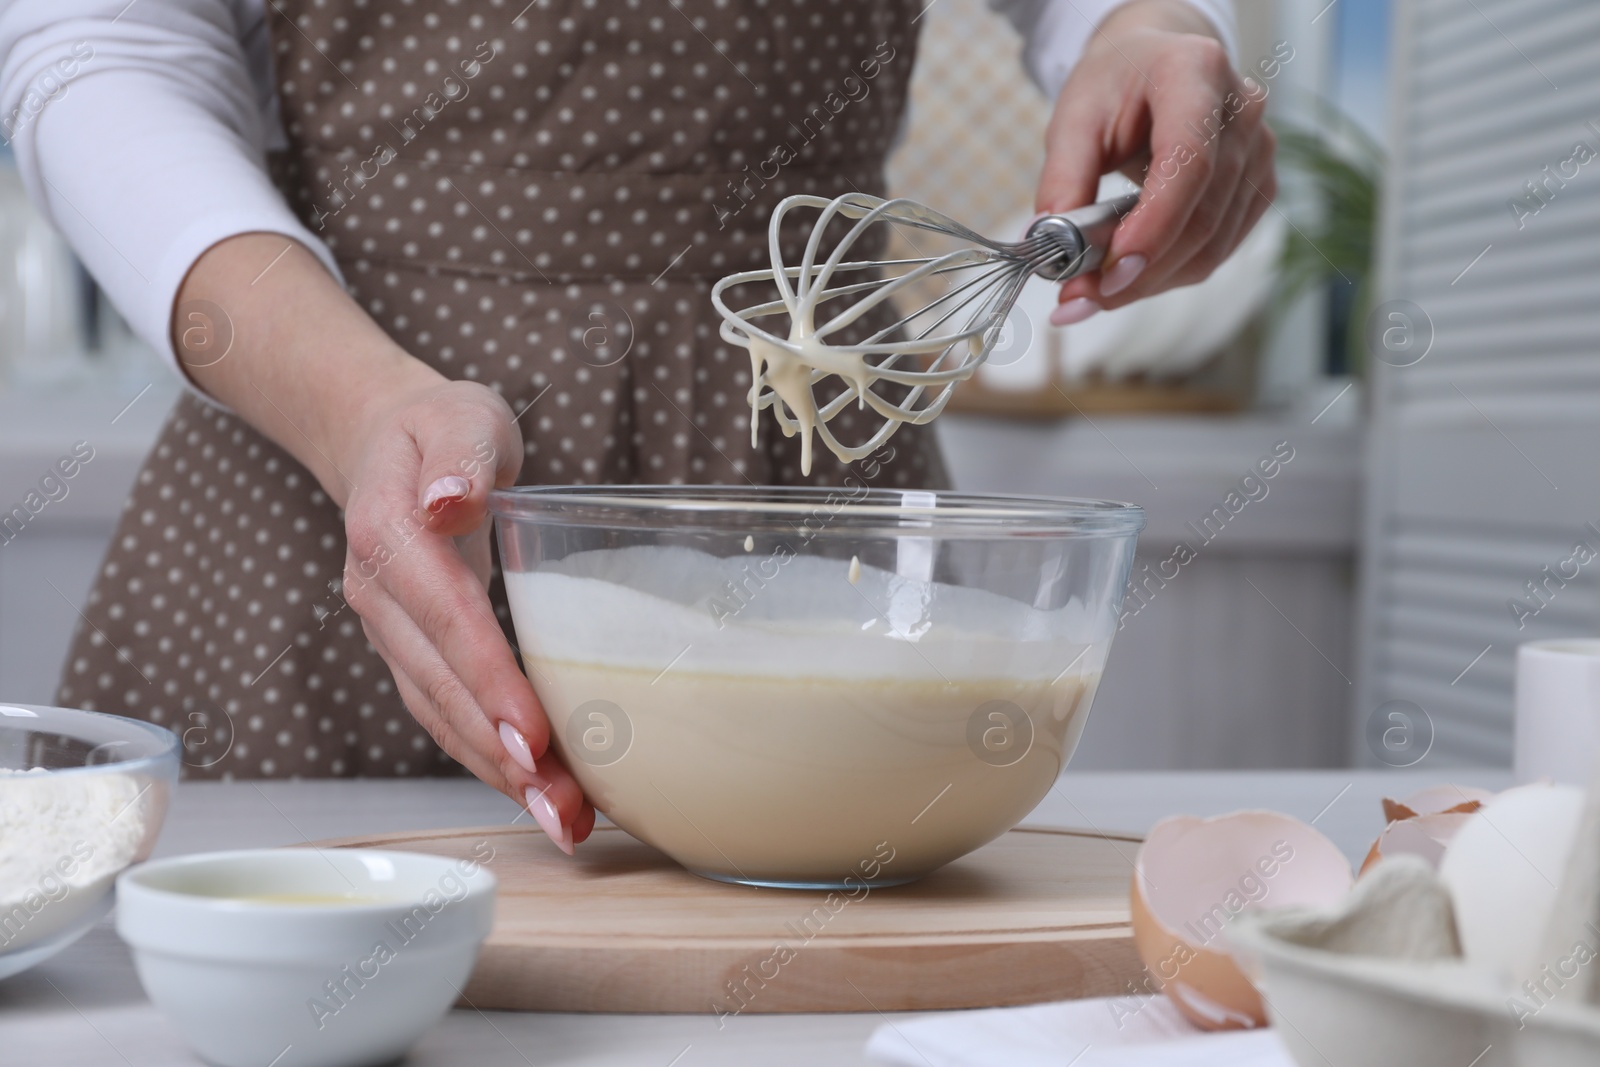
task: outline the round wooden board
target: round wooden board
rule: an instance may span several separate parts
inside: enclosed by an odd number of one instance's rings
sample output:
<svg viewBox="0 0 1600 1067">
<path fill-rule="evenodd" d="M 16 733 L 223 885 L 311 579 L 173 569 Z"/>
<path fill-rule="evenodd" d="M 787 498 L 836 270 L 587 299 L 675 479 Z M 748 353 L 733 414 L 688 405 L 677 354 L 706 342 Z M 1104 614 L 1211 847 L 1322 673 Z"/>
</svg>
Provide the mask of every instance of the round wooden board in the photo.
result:
<svg viewBox="0 0 1600 1067">
<path fill-rule="evenodd" d="M 1141 970 L 1131 938 L 1128 892 L 1137 838 L 1048 829 L 1017 829 L 914 884 L 846 894 L 727 885 L 699 878 L 614 827 L 599 827 L 572 860 L 562 855 L 541 835 L 519 826 L 397 833 L 322 843 L 328 847 L 374 847 L 484 860 L 500 881 L 494 926 L 462 999 L 480 1009 L 604 1012 L 734 1013 L 935 1010 L 1124 994 Z"/>
</svg>

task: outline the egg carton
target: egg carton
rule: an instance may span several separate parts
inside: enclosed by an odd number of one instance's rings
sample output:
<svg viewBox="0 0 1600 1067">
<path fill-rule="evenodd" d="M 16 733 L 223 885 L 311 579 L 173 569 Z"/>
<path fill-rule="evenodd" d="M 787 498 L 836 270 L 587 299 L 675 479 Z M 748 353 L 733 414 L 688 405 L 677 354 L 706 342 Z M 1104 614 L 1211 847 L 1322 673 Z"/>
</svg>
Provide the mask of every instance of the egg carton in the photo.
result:
<svg viewBox="0 0 1600 1067">
<path fill-rule="evenodd" d="M 1593 1067 L 1600 1062 L 1600 1008 L 1559 999 L 1558 973 L 1537 997 L 1487 968 L 1461 960 L 1404 960 L 1357 956 L 1296 943 L 1285 936 L 1293 925 L 1269 913 L 1242 918 L 1229 932 L 1229 942 L 1264 1000 L 1270 1018 L 1298 1067 Z M 1573 967 L 1600 967 L 1600 958 L 1573 959 Z"/>
</svg>

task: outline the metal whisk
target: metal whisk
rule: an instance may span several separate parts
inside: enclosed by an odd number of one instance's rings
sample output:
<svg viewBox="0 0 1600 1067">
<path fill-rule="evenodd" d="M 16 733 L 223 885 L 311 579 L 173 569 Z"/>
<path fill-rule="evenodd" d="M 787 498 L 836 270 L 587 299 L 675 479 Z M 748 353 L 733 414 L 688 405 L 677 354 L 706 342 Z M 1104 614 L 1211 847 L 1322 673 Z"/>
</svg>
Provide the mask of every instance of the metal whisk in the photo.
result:
<svg viewBox="0 0 1600 1067">
<path fill-rule="evenodd" d="M 902 423 L 924 424 L 940 414 L 957 384 L 971 377 L 1000 341 L 1010 312 L 1030 275 L 1058 281 L 1099 268 L 1115 224 L 1138 202 L 1136 193 L 1034 221 L 1021 242 L 996 242 L 917 202 L 850 193 L 831 200 L 802 194 L 785 198 L 774 211 L 769 228 L 771 268 L 732 274 L 713 285 L 712 302 L 723 319 L 721 337 L 751 352 L 752 442 L 756 438 L 761 410 L 769 407 L 785 435 L 803 434 L 803 467 L 809 472 L 812 428 L 835 455 L 847 462 L 863 458 L 881 446 Z M 942 254 L 895 260 L 855 260 L 846 258 L 872 227 L 885 225 L 928 231 L 964 242 L 965 247 Z M 861 444 L 840 443 L 827 424 L 852 402 L 881 416 L 885 424 Z M 779 237 L 784 217 L 793 210 L 820 209 L 797 266 L 784 264 Z M 775 285 L 779 297 L 733 309 L 725 299 L 730 288 L 765 282 L 764 295 Z M 839 377 L 845 389 L 818 406 L 814 387 L 827 377 Z M 856 220 L 824 254 L 825 230 L 837 219 Z M 766 329 L 755 321 L 774 316 L 788 318 L 782 329 Z M 892 398 L 879 391 L 880 382 L 900 387 Z M 860 338 L 847 341 L 838 335 L 854 325 Z"/>
</svg>

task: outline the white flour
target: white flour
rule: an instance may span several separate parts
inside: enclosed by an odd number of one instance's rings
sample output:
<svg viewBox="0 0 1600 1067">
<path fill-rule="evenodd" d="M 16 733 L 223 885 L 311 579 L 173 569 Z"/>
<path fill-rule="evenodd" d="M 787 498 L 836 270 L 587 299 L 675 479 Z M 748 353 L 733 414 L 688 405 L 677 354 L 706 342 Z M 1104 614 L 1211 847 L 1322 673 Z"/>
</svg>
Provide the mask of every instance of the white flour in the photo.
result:
<svg viewBox="0 0 1600 1067">
<path fill-rule="evenodd" d="M 53 773 L 39 769 L 24 771 L 0 769 L 0 954 L 27 947 L 67 928 L 99 902 L 117 874 L 134 860 L 147 835 L 153 806 L 148 784 L 128 775 L 115 773 Z"/>
</svg>

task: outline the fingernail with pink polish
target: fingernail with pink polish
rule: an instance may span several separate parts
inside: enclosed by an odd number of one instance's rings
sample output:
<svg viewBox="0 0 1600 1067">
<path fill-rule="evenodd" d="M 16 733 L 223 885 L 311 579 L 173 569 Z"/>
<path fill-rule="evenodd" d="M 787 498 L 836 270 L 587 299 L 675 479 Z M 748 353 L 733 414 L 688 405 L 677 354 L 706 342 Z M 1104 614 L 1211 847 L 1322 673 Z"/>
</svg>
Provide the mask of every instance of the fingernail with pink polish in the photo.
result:
<svg viewBox="0 0 1600 1067">
<path fill-rule="evenodd" d="M 464 478 L 454 475 L 448 475 L 435 480 L 426 490 L 423 497 L 423 509 L 429 511 L 435 511 L 444 501 L 464 499 L 470 492 L 470 483 Z"/>
<path fill-rule="evenodd" d="M 1078 297 L 1061 304 L 1051 311 L 1049 318 L 1051 324 L 1057 326 L 1066 326 L 1083 321 L 1101 310 L 1098 304 L 1088 298 Z"/>
<path fill-rule="evenodd" d="M 1100 285 L 1101 296 L 1110 296 L 1125 289 L 1135 281 L 1147 266 L 1146 256 L 1137 254 L 1122 256 L 1109 270 L 1103 272 Z"/>
<path fill-rule="evenodd" d="M 499 723 L 499 736 L 506 751 L 517 764 L 530 773 L 537 773 L 536 763 L 526 738 L 516 728 L 506 721 Z"/>
<path fill-rule="evenodd" d="M 529 786 L 525 793 L 528 810 L 540 827 L 561 850 L 570 856 L 574 854 L 571 830 L 563 826 L 554 804 L 539 787 Z"/>
</svg>

